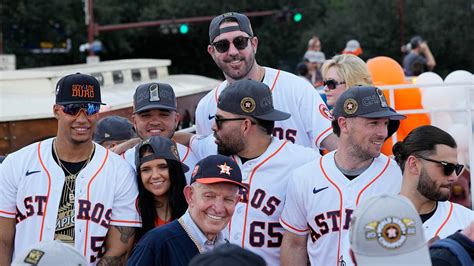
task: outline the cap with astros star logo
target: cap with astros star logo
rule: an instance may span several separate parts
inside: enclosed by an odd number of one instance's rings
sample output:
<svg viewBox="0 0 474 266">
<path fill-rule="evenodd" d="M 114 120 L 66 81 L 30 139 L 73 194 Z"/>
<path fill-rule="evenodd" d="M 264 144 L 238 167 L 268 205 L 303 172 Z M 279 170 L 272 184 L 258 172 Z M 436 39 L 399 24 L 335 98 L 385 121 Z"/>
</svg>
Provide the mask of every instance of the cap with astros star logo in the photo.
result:
<svg viewBox="0 0 474 266">
<path fill-rule="evenodd" d="M 267 121 L 279 121 L 288 119 L 291 115 L 288 113 L 275 109 L 273 105 L 272 94 L 268 86 L 264 83 L 248 79 L 244 79 L 235 82 L 231 84 L 223 90 L 218 99 L 217 107 L 224 111 L 236 114 L 255 117 L 255 118 Z"/>
<path fill-rule="evenodd" d="M 203 184 L 226 183 L 230 183 L 235 184 L 241 187 L 246 188 L 242 183 L 242 177 L 240 169 L 238 165 L 230 158 L 226 156 L 220 155 L 211 155 L 199 161 L 196 165 L 193 171 L 190 184 L 197 182 Z"/>
</svg>

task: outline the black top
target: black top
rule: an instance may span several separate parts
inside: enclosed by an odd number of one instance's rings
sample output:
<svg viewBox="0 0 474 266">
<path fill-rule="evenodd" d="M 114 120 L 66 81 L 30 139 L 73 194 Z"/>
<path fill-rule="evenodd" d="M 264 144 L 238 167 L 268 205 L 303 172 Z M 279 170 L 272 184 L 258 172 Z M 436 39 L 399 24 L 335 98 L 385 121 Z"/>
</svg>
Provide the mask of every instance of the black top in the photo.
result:
<svg viewBox="0 0 474 266">
<path fill-rule="evenodd" d="M 194 243 L 179 223 L 177 219 L 170 223 L 154 229 L 145 234 L 135 247 L 131 255 L 128 260 L 127 265 L 161 265 L 165 266 L 180 265 L 188 265 L 193 257 L 199 254 L 199 251 Z"/>
</svg>

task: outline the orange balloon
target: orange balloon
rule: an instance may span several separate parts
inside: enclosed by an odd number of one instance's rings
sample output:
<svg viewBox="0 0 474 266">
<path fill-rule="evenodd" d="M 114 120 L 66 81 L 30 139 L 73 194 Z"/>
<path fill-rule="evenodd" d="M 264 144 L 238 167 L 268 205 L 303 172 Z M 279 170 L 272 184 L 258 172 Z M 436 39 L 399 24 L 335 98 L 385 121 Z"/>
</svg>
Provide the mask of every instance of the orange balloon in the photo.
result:
<svg viewBox="0 0 474 266">
<path fill-rule="evenodd" d="M 385 56 L 381 56 L 368 60 L 367 64 L 375 86 L 405 84 L 409 84 L 405 79 L 404 73 L 402 67 L 393 59 Z M 423 109 L 421 102 L 421 94 L 418 88 L 411 89 L 394 90 L 395 106 L 395 110 L 404 110 Z M 425 114 L 409 114 L 406 119 L 402 120 L 400 124 L 400 127 L 397 132 L 397 138 L 399 141 L 404 139 L 413 129 L 422 125 L 429 125 L 430 123 L 429 117 Z M 391 155 L 393 143 L 391 138 L 385 142 L 382 148 L 382 154 Z M 389 91 L 385 89 L 384 94 L 390 104 L 392 100 L 389 96 Z"/>
<path fill-rule="evenodd" d="M 371 59 L 367 61 L 367 65 L 372 75 L 372 79 L 375 86 L 384 85 L 390 85 L 401 84 L 405 81 L 405 76 L 402 67 L 393 59 L 389 57 L 384 56 L 380 56 Z"/>
</svg>

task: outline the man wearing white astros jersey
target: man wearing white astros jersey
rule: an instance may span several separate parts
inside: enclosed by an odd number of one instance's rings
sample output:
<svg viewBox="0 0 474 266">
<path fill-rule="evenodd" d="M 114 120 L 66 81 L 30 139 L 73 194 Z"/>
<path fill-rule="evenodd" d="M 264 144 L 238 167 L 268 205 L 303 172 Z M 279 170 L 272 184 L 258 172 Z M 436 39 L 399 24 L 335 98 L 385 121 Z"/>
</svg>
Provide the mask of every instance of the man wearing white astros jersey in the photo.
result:
<svg viewBox="0 0 474 266">
<path fill-rule="evenodd" d="M 405 117 L 389 109 L 387 102 L 381 90 L 375 87 L 367 86 L 356 86 L 348 89 L 340 96 L 335 105 L 334 111 L 333 130 L 339 138 L 339 146 L 337 150 L 329 153 L 321 158 L 297 168 L 289 182 L 286 201 L 280 221 L 282 226 L 286 229 L 283 239 L 281 259 L 282 265 L 307 265 L 307 254 L 312 265 L 352 265 L 350 254 L 349 227 L 352 213 L 357 205 L 368 198 L 382 194 L 396 194 L 400 192 L 402 180 L 401 171 L 394 161 L 381 153 L 381 148 L 386 138 L 395 132 L 398 127 L 393 127 L 396 121 Z"/>
<path fill-rule="evenodd" d="M 191 147 L 198 157 L 218 153 L 231 156 L 238 164 L 242 172 L 243 183 L 249 188 L 240 190 L 241 198 L 235 209 L 229 228 L 229 241 L 239 245 L 243 248 L 248 249 L 264 258 L 268 265 L 279 265 L 280 251 L 283 229 L 278 221 L 286 199 L 286 188 L 288 183 L 290 172 L 300 165 L 320 157 L 319 152 L 311 148 L 295 145 L 287 140 L 281 140 L 271 135 L 274 125 L 274 121 L 288 119 L 290 114 L 274 109 L 270 89 L 263 83 L 252 80 L 240 80 L 231 84 L 219 96 L 215 122 L 212 127 L 214 134 L 204 138 L 197 137 L 191 140 Z"/>
<path fill-rule="evenodd" d="M 177 111 L 177 102 L 173 88 L 169 84 L 159 83 L 147 83 L 137 87 L 134 96 L 134 112 L 132 118 L 133 124 L 136 132 L 139 137 L 144 140 L 152 136 L 160 136 L 172 139 L 180 119 L 180 115 Z M 185 164 L 192 169 L 197 162 L 196 157 L 190 149 L 182 144 L 176 143 L 181 162 Z M 135 155 L 136 145 L 126 151 L 123 155 L 126 160 L 135 168 Z M 185 174 L 188 185 L 191 178 L 191 170 Z"/>
<path fill-rule="evenodd" d="M 277 109 L 290 113 L 291 117 L 285 120 L 275 122 L 273 135 L 280 139 L 285 139 L 297 144 L 308 147 L 334 150 L 337 146 L 337 138 L 331 133 L 331 116 L 327 107 L 318 93 L 309 82 L 290 73 L 272 68 L 259 66 L 255 58 L 258 45 L 258 38 L 254 35 L 248 16 L 230 11 L 216 17 L 211 21 L 209 31 L 210 44 L 207 49 L 217 66 L 222 70 L 226 80 L 206 95 L 199 103 L 196 110 L 196 132 L 200 135 L 208 135 L 212 133 L 211 128 L 217 108 L 217 101 L 219 96 L 229 85 L 238 80 L 251 79 L 265 83 L 271 90 L 274 104 Z"/>
<path fill-rule="evenodd" d="M 59 80 L 56 89 L 56 103 L 52 108 L 58 123 L 57 136 L 28 146 L 9 155 L 0 167 L 0 265 L 9 265 L 12 259 L 30 246 L 38 242 L 56 240 L 69 244 L 81 253 L 91 265 L 116 265 L 122 261 L 133 245 L 135 228 L 142 225 L 135 204 L 138 194 L 137 186 L 132 168 L 120 157 L 92 141 L 99 110 L 102 103 L 99 83 L 94 77 L 78 73 L 66 76 Z M 33 264 L 40 258 L 32 256 L 21 260 Z M 36 256 L 41 256 L 41 251 L 37 251 Z"/>
<path fill-rule="evenodd" d="M 456 182 L 464 167 L 458 163 L 457 145 L 453 137 L 446 132 L 434 126 L 422 126 L 415 129 L 408 134 L 404 141 L 396 143 L 393 148 L 393 154 L 403 173 L 403 182 L 401 194 L 409 198 L 412 202 L 420 215 L 422 220 L 426 238 L 429 240 L 435 237 L 444 238 L 468 226 L 474 219 L 474 211 L 463 206 L 449 201 L 452 185 Z"/>
</svg>

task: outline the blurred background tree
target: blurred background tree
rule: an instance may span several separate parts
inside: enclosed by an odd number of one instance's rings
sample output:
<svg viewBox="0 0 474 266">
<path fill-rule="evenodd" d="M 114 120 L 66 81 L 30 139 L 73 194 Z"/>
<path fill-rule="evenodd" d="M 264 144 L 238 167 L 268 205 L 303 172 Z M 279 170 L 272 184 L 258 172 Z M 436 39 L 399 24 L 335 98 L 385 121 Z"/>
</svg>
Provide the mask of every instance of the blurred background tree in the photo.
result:
<svg viewBox="0 0 474 266">
<path fill-rule="evenodd" d="M 343 50 L 348 39 L 358 39 L 364 52 L 361 57 L 365 60 L 380 55 L 389 56 L 401 63 L 402 57 L 400 47 L 415 35 L 421 35 L 429 44 L 438 64 L 434 71 L 443 76 L 457 68 L 474 72 L 472 49 L 474 42 L 473 22 L 474 4 L 471 0 L 396 0 L 388 1 L 366 0 L 327 0 L 313 1 L 309 0 L 287 1 L 230 1 L 161 0 L 157 1 L 145 0 L 126 1 L 112 0 L 94 1 L 94 15 L 97 23 L 101 25 L 200 16 L 213 16 L 228 11 L 247 12 L 269 10 L 281 10 L 285 7 L 296 7 L 302 9 L 303 19 L 299 23 L 278 20 L 276 16 L 251 18 L 254 31 L 259 39 L 257 58 L 260 64 L 284 69 L 292 72 L 306 50 L 307 42 L 315 34 L 321 39 L 322 49 L 328 59 Z M 85 62 L 86 53 L 79 52 L 79 46 L 87 41 L 87 30 L 84 21 L 84 1 L 68 1 L 54 0 L 46 1 L 6 0 L 2 2 L 1 26 L 3 34 L 4 53 L 17 54 L 17 68 L 79 63 Z M 206 51 L 208 43 L 208 22 L 189 24 L 188 34 L 163 34 L 158 27 L 101 33 L 97 38 L 103 43 L 103 49 L 99 54 L 102 60 L 129 58 L 166 58 L 172 60 L 171 73 L 193 73 L 222 79 L 221 74 Z M 72 47 L 68 53 L 56 54 L 32 54 L 31 49 L 46 43 L 62 46 L 67 39 L 71 40 Z"/>
</svg>

